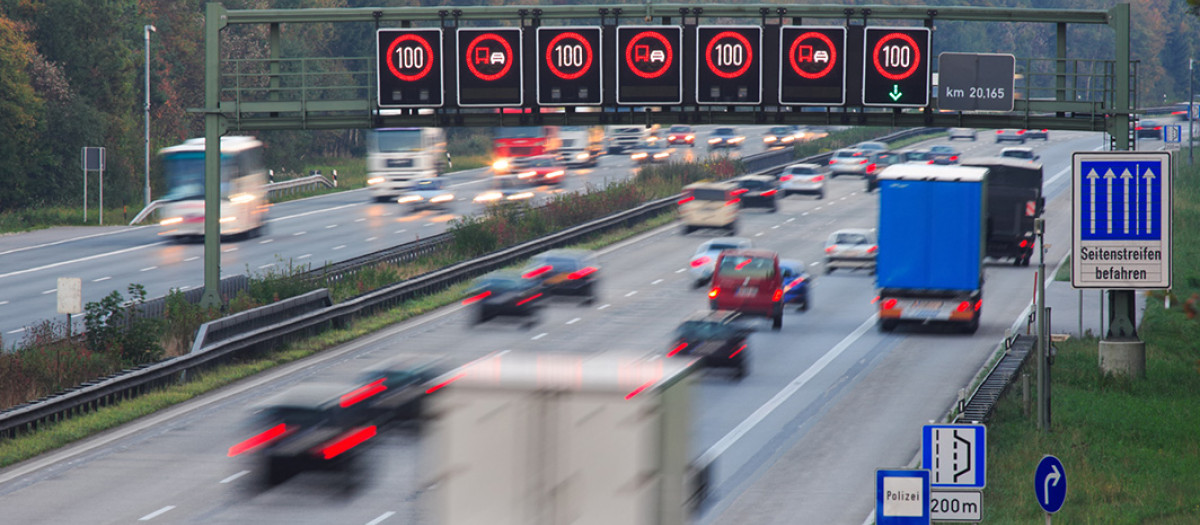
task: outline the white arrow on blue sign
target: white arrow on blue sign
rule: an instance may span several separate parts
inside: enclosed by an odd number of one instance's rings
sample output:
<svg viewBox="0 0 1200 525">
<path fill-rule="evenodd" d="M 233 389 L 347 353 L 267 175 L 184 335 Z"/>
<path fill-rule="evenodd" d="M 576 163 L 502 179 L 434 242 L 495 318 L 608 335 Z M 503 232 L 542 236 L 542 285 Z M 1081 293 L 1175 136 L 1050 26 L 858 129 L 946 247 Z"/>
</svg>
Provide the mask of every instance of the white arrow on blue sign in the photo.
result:
<svg viewBox="0 0 1200 525">
<path fill-rule="evenodd" d="M 1162 240 L 1162 225 L 1159 220 L 1163 204 L 1161 163 L 1154 161 L 1144 162 L 1134 161 L 1086 161 L 1081 163 L 1083 174 L 1081 227 L 1083 240 Z"/>
<path fill-rule="evenodd" d="M 1039 505 L 1048 513 L 1054 513 L 1060 510 L 1065 500 L 1067 488 L 1067 480 L 1065 470 L 1060 460 L 1056 456 L 1046 455 L 1040 461 L 1035 472 L 1035 492 Z"/>
</svg>

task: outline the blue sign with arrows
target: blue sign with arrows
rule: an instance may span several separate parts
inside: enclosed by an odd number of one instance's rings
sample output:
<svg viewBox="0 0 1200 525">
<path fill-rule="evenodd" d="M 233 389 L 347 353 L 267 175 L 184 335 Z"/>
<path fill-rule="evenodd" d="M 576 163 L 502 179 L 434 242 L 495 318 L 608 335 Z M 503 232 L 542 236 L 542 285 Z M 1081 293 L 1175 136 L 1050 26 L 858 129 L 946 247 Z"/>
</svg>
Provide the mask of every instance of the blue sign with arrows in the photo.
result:
<svg viewBox="0 0 1200 525">
<path fill-rule="evenodd" d="M 1156 241 L 1162 239 L 1163 231 L 1161 220 L 1164 203 L 1162 164 L 1156 160 L 1081 161 L 1082 178 L 1080 202 L 1082 208 L 1079 215 L 1081 239 L 1086 241 L 1099 240 L 1141 240 Z"/>
<path fill-rule="evenodd" d="M 1065 470 L 1060 460 L 1056 456 L 1046 455 L 1039 463 L 1035 472 L 1035 492 L 1039 505 L 1048 513 L 1054 513 L 1060 510 L 1065 500 L 1067 488 L 1067 480 Z"/>
</svg>

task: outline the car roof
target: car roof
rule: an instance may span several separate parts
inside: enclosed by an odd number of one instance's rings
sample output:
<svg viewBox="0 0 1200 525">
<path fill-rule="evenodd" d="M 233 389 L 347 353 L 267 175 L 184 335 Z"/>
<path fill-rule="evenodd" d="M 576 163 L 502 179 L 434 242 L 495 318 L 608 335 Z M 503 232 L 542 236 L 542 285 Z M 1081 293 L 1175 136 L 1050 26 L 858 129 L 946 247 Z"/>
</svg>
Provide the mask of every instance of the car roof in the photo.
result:
<svg viewBox="0 0 1200 525">
<path fill-rule="evenodd" d="M 733 250 L 729 250 L 722 253 L 722 255 L 729 255 L 749 257 L 760 257 L 776 259 L 778 258 L 777 252 L 765 249 L 747 248 L 748 249 Z"/>
<path fill-rule="evenodd" d="M 795 168 L 815 169 L 813 168 L 819 169 L 824 168 L 824 165 L 812 163 L 801 163 L 797 164 L 793 164 L 786 167 L 785 170 Z"/>
<path fill-rule="evenodd" d="M 975 166 L 984 167 L 994 165 L 1001 165 L 1013 167 L 1018 167 L 1022 169 L 1041 168 L 1042 164 L 1040 162 L 1024 159 L 1009 157 L 994 156 L 990 157 L 976 157 L 961 159 L 960 166 Z"/>
<path fill-rule="evenodd" d="M 843 229 L 836 230 L 830 234 L 830 237 L 845 233 L 861 234 L 871 236 L 875 234 L 875 229 L 869 228 L 847 228 Z"/>
<path fill-rule="evenodd" d="M 745 180 L 749 180 L 763 182 L 775 182 L 775 176 L 765 175 L 742 175 L 732 180 L 736 181 Z"/>
<path fill-rule="evenodd" d="M 552 249 L 535 255 L 534 258 L 543 257 L 554 257 L 577 258 L 585 258 L 593 256 L 592 252 L 588 250 L 567 248 L 561 248 L 557 249 Z"/>
<path fill-rule="evenodd" d="M 697 182 L 689 184 L 683 188 L 686 190 L 689 189 L 717 189 L 727 191 L 731 191 L 736 188 L 736 185 L 728 182 L 713 182 Z"/>
<path fill-rule="evenodd" d="M 305 382 L 268 398 L 258 405 L 258 408 L 279 407 L 289 407 L 310 409 L 314 408 L 323 410 L 333 408 L 339 404 L 341 396 L 352 391 L 354 387 L 345 383 L 327 382 Z"/>
</svg>

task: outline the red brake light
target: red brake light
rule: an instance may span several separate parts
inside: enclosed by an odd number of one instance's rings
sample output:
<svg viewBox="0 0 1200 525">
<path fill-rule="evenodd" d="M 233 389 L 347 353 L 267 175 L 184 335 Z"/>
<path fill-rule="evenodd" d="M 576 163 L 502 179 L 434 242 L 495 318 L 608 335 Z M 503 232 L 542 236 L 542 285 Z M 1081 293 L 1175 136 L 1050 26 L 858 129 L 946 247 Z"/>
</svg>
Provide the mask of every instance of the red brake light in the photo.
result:
<svg viewBox="0 0 1200 525">
<path fill-rule="evenodd" d="M 348 393 L 342 396 L 339 403 L 341 407 L 349 407 L 386 390 L 387 386 L 383 384 L 386 378 L 379 378 Z"/>
<path fill-rule="evenodd" d="M 678 201 L 678 204 L 681 205 L 685 204 L 694 200 L 694 196 L 690 195 Z"/>
<path fill-rule="evenodd" d="M 691 262 L 691 267 L 699 267 L 712 260 L 706 256 L 702 256 L 696 259 Z"/>
<path fill-rule="evenodd" d="M 465 371 L 464 373 L 460 373 L 454 376 L 439 384 L 433 386 L 429 388 L 425 391 L 426 394 L 430 394 L 436 391 L 465 376 Z"/>
<path fill-rule="evenodd" d="M 228 451 L 228 457 L 233 457 L 260 447 L 276 439 L 281 436 L 288 430 L 285 424 L 281 423 L 232 447 Z"/>
<path fill-rule="evenodd" d="M 1020 248 L 1024 248 L 1028 246 L 1028 240 L 1023 239 L 1019 244 Z"/>
<path fill-rule="evenodd" d="M 1135 130 L 1139 131 L 1143 129 L 1143 127 L 1139 125 L 1135 127 Z"/>
<path fill-rule="evenodd" d="M 817 175 L 811 179 L 815 182 L 824 180 L 824 177 L 821 175 Z"/>
<path fill-rule="evenodd" d="M 568 274 L 568 278 L 572 280 L 576 280 L 582 278 L 595 272 L 597 269 L 593 267 L 586 267 Z"/>
<path fill-rule="evenodd" d="M 532 279 L 544 274 L 552 270 L 554 268 L 550 265 L 546 265 L 536 268 L 525 273 L 522 277 L 526 279 Z"/>
<path fill-rule="evenodd" d="M 995 131 L 997 132 L 995 133 L 999 134 L 1003 134 L 1005 130 L 999 129 Z"/>
<path fill-rule="evenodd" d="M 825 248 L 825 252 L 827 253 L 831 253 L 835 250 L 835 246 L 829 246 Z"/>
<path fill-rule="evenodd" d="M 958 312 L 965 312 L 971 309 L 971 301 L 963 301 L 956 308 Z"/>
<path fill-rule="evenodd" d="M 897 303 L 898 303 L 897 299 L 892 298 L 886 300 L 882 305 L 882 309 L 886 310 L 890 310 L 896 307 Z"/>
<path fill-rule="evenodd" d="M 877 251 L 877 245 L 872 245 L 867 249 L 867 253 L 876 253 Z"/>
<path fill-rule="evenodd" d="M 866 169 L 867 174 L 868 173 L 872 173 L 876 170 L 877 166 L 877 165 L 873 163 L 869 165 L 868 165 Z"/>
<path fill-rule="evenodd" d="M 746 344 L 742 344 L 737 350 L 732 353 L 731 353 L 729 357 L 732 358 L 739 354 L 740 352 L 744 350 L 747 346 Z"/>
<path fill-rule="evenodd" d="M 864 158 L 865 159 L 860 160 L 859 164 L 866 164 L 868 161 L 868 159 Z"/>
<path fill-rule="evenodd" d="M 523 305 L 536 299 L 542 296 L 542 293 L 538 293 L 534 295 L 522 300 L 517 302 L 516 305 L 519 306 Z"/>
<path fill-rule="evenodd" d="M 729 200 L 725 203 L 726 206 L 738 204 L 741 200 L 738 198 L 734 198 Z"/>
<path fill-rule="evenodd" d="M 980 310 L 982 302 L 981 300 L 977 300 L 974 307 L 974 309 L 977 313 Z"/>
<path fill-rule="evenodd" d="M 735 196 L 743 194 L 748 192 L 750 190 L 743 188 L 739 188 L 732 191 L 731 194 Z"/>
<path fill-rule="evenodd" d="M 829 164 L 836 164 L 836 159 L 832 158 L 829 160 Z"/>
<path fill-rule="evenodd" d="M 951 161 L 957 161 L 959 157 L 957 155 L 953 155 L 948 159 Z"/>
<path fill-rule="evenodd" d="M 778 190 L 773 189 L 762 193 L 761 195 L 764 196 L 772 196 L 776 194 Z"/>
<path fill-rule="evenodd" d="M 483 292 L 479 294 L 463 300 L 462 303 L 464 305 L 468 305 L 483 299 L 490 296 L 493 293 L 489 290 Z"/>
<path fill-rule="evenodd" d="M 781 289 L 777 289 L 773 292 L 772 299 L 773 302 L 777 302 L 781 300 L 783 295 L 783 290 Z"/>
<path fill-rule="evenodd" d="M 1025 130 L 1018 130 L 1017 133 L 1018 135 L 1026 133 L 1025 132 Z"/>
<path fill-rule="evenodd" d="M 719 292 L 719 287 L 713 287 L 709 292 L 708 294 L 709 298 L 715 298 L 718 296 Z"/>
<path fill-rule="evenodd" d="M 673 356 L 684 349 L 688 346 L 688 342 L 680 342 L 677 346 L 672 349 L 667 355 L 669 357 Z"/>
<path fill-rule="evenodd" d="M 376 434 L 376 426 L 372 425 L 351 431 L 344 434 L 328 444 L 321 449 L 321 453 L 325 460 L 331 459 L 349 450 L 375 436 Z"/>
<path fill-rule="evenodd" d="M 786 181 L 790 181 L 793 177 L 793 176 L 789 174 L 790 175 L 785 175 L 781 176 L 780 180 L 786 182 Z"/>
<path fill-rule="evenodd" d="M 736 270 L 741 270 L 751 262 L 751 259 L 747 259 L 737 264 L 735 267 Z"/>
</svg>

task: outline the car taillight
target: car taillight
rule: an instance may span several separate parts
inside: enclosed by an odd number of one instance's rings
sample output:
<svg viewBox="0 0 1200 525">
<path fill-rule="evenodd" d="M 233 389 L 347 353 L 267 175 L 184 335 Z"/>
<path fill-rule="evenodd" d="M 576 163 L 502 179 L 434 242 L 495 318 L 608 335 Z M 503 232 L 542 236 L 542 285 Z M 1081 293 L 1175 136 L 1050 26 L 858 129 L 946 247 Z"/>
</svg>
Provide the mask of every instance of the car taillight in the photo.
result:
<svg viewBox="0 0 1200 525">
<path fill-rule="evenodd" d="M 1004 130 L 996 130 L 996 133 L 999 134 L 1003 134 L 1004 132 Z"/>
<path fill-rule="evenodd" d="M 716 298 L 719 294 L 719 287 L 713 287 L 708 293 L 709 298 Z"/>
<path fill-rule="evenodd" d="M 1018 130 L 1017 133 L 1019 135 L 1021 135 L 1025 133 L 1025 130 Z"/>
<path fill-rule="evenodd" d="M 773 293 L 772 297 L 772 301 L 775 302 L 779 302 L 782 298 L 783 294 L 783 290 L 777 288 Z"/>
<path fill-rule="evenodd" d="M 866 164 L 868 161 L 868 159 L 863 158 L 865 159 L 860 160 L 859 164 Z"/>
<path fill-rule="evenodd" d="M 748 346 L 745 344 L 743 344 L 732 353 L 730 354 L 729 358 L 733 358 L 746 348 Z"/>
<path fill-rule="evenodd" d="M 554 268 L 550 265 L 545 265 L 524 273 L 522 277 L 526 279 L 532 279 L 542 275 L 552 270 Z"/>
<path fill-rule="evenodd" d="M 828 246 L 825 248 L 825 252 L 827 253 L 831 253 L 835 250 L 835 246 Z"/>
<path fill-rule="evenodd" d="M 956 310 L 959 312 L 965 312 L 971 309 L 971 301 L 963 301 L 957 306 Z"/>
<path fill-rule="evenodd" d="M 681 205 L 688 203 L 694 200 L 694 196 L 688 196 L 678 201 L 678 204 Z"/>
<path fill-rule="evenodd" d="M 322 447 L 320 451 L 325 460 L 331 459 L 351 449 L 375 436 L 377 432 L 376 426 L 373 425 L 348 432 Z"/>
<path fill-rule="evenodd" d="M 891 298 L 893 299 L 886 299 L 880 307 L 885 310 L 890 310 L 895 308 L 898 302 L 897 299 Z"/>
<path fill-rule="evenodd" d="M 953 155 L 948 159 L 951 161 L 957 161 L 959 157 L 957 155 Z"/>
<path fill-rule="evenodd" d="M 977 300 L 975 303 L 974 309 L 977 313 L 980 310 L 982 302 L 981 300 Z"/>
<path fill-rule="evenodd" d="M 692 267 L 699 267 L 712 260 L 706 256 L 702 256 L 694 260 L 690 263 Z"/>
<path fill-rule="evenodd" d="M 277 439 L 286 433 L 288 429 L 285 424 L 281 423 L 273 427 L 242 442 L 232 447 L 228 451 L 228 457 L 233 457 L 258 448 L 267 444 Z"/>
<path fill-rule="evenodd" d="M 866 173 L 872 173 L 876 170 L 877 166 L 876 164 L 872 163 L 866 167 Z"/>
<path fill-rule="evenodd" d="M 468 305 L 486 298 L 493 293 L 489 290 L 463 300 L 462 303 L 464 305 Z"/>
<path fill-rule="evenodd" d="M 1144 128 L 1141 126 L 1136 126 L 1135 129 L 1136 131 L 1140 131 Z"/>
<path fill-rule="evenodd" d="M 735 196 L 743 194 L 748 192 L 750 190 L 743 188 L 739 188 L 734 190 L 730 193 Z"/>
<path fill-rule="evenodd" d="M 534 300 L 542 296 L 542 293 L 538 293 L 516 303 L 517 306 L 521 306 Z"/>
<path fill-rule="evenodd" d="M 812 178 L 813 183 L 814 182 L 817 182 L 825 180 L 823 179 L 825 178 L 821 175 L 818 175 Z"/>
<path fill-rule="evenodd" d="M 340 398 L 339 405 L 342 407 L 348 407 L 365 400 L 377 394 L 387 390 L 387 386 L 383 384 L 387 378 L 379 378 L 365 385 L 359 387 L 344 395 Z"/>
<path fill-rule="evenodd" d="M 595 272 L 597 269 L 593 267 L 586 267 L 568 274 L 568 279 L 575 280 L 580 279 Z"/>
<path fill-rule="evenodd" d="M 1023 239 L 1019 244 L 1020 247 L 1023 248 L 1027 247 L 1029 242 L 1028 240 Z"/>
<path fill-rule="evenodd" d="M 673 348 L 667 355 L 669 357 L 673 356 L 687 347 L 688 343 L 685 341 L 681 341 L 678 345 Z"/>
<path fill-rule="evenodd" d="M 738 204 L 741 200 L 738 198 L 734 198 L 725 202 L 726 206 Z"/>
<path fill-rule="evenodd" d="M 876 253 L 877 251 L 877 245 L 873 245 L 866 249 L 867 253 Z"/>
<path fill-rule="evenodd" d="M 780 180 L 784 182 L 792 180 L 792 175 L 785 175 L 781 176 Z"/>
<path fill-rule="evenodd" d="M 837 163 L 837 161 L 835 158 L 831 158 L 829 161 L 829 164 L 832 165 Z"/>
<path fill-rule="evenodd" d="M 776 194 L 777 190 L 774 189 L 763 192 L 761 195 L 764 196 L 772 196 Z"/>
</svg>

